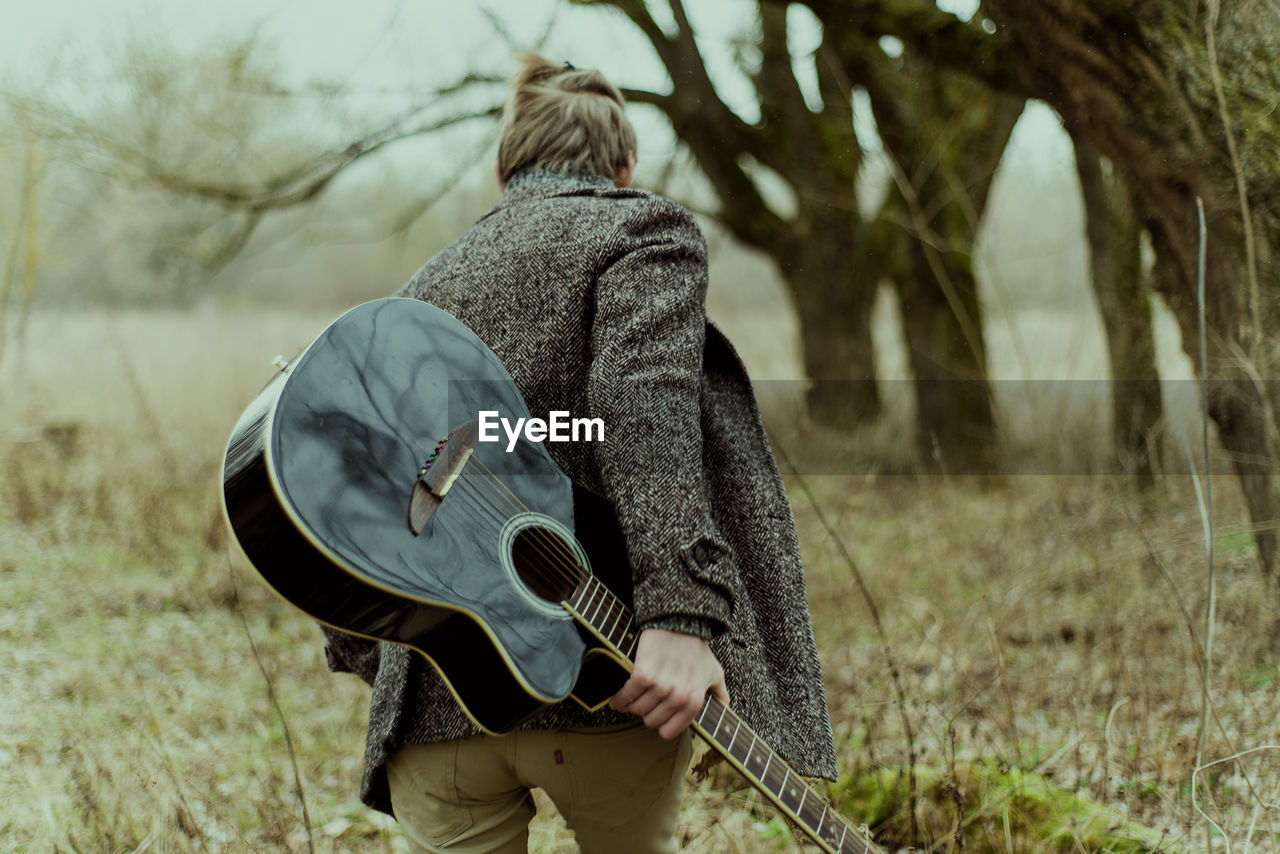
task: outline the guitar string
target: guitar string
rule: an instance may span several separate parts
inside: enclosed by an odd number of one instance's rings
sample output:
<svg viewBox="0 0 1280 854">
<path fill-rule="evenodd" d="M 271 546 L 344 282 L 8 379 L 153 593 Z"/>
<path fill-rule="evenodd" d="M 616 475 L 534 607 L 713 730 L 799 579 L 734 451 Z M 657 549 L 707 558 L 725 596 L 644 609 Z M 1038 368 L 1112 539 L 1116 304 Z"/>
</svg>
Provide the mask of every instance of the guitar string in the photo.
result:
<svg viewBox="0 0 1280 854">
<path fill-rule="evenodd" d="M 542 544 L 551 546 L 549 552 L 545 547 L 542 552 L 551 570 L 560 572 L 560 579 L 572 586 L 576 596 L 585 581 L 589 584 L 594 578 L 568 549 L 567 543 L 545 528 L 534 528 L 532 536 L 536 539 L 541 534 Z M 611 629 L 598 628 L 611 644 L 619 645 L 626 642 L 635 617 L 618 598 L 600 584 L 596 586 L 606 594 L 596 606 L 596 618 L 600 618 L 599 609 L 607 605 L 601 626 L 611 626 Z M 531 512 L 509 487 L 475 456 L 471 458 L 483 472 L 478 474 L 489 483 L 491 488 L 495 487 L 500 501 L 521 512 Z M 592 593 L 584 599 L 588 603 L 595 600 L 596 594 L 585 588 L 580 593 Z M 611 636 L 618 628 L 622 629 L 620 641 L 614 642 Z M 633 654 L 633 650 L 626 650 L 625 654 L 629 657 Z"/>
<path fill-rule="evenodd" d="M 717 725 L 706 734 L 714 741 L 718 741 L 718 734 L 727 714 L 735 725 L 734 736 L 744 729 L 752 741 L 743 756 L 737 758 L 732 749 L 733 739 L 723 748 L 738 759 L 749 776 L 756 776 L 747 768 L 753 755 L 758 765 L 762 758 L 767 758 L 764 776 L 757 778 L 762 786 L 775 795 L 784 807 L 794 813 L 799 821 L 812 827 L 815 837 L 819 838 L 822 824 L 836 818 L 843 827 L 842 840 L 853 825 L 837 811 L 825 810 L 813 821 L 800 815 L 807 800 L 827 806 L 826 799 L 820 795 L 777 754 L 775 750 L 741 719 L 737 712 L 713 696 L 697 717 L 701 726 L 707 727 L 703 720 L 719 710 Z M 499 500 L 510 506 L 523 508 L 524 504 L 498 476 L 473 457 L 482 473 L 477 473 L 477 486 L 483 481 L 489 488 L 498 490 Z M 606 624 L 620 616 L 628 616 L 628 609 L 606 588 L 608 608 Z M 784 800 L 788 787 L 793 800 L 799 795 L 798 807 L 793 808 Z M 562 550 L 567 546 L 559 537 L 550 534 L 550 542 Z M 780 777 L 776 771 L 771 777 L 768 770 L 781 768 L 783 772 Z M 770 782 L 776 780 L 776 790 Z M 820 840 L 826 844 L 833 844 L 828 840 Z M 501 496 L 504 491 L 509 497 Z"/>
<path fill-rule="evenodd" d="M 511 492 L 501 481 L 490 473 L 473 477 L 465 473 L 458 477 L 458 484 L 465 484 L 471 490 L 463 490 L 461 494 L 476 504 L 482 514 L 488 514 L 487 520 L 494 524 L 496 537 L 500 538 L 504 518 L 509 516 L 508 509 L 518 513 L 530 511 L 515 498 L 515 502 L 502 496 L 502 491 Z M 571 584 L 576 592 L 582 580 L 590 574 L 582 570 L 580 562 L 569 551 L 561 538 L 543 528 L 530 525 L 530 550 L 542 559 L 543 567 L 553 574 L 553 580 Z"/>
<path fill-rule="evenodd" d="M 491 493 L 497 497 L 499 503 L 490 505 L 489 509 L 494 510 L 494 519 L 500 530 L 503 526 L 503 519 L 511 514 L 499 504 L 505 503 L 509 509 L 519 513 L 532 513 L 506 485 L 473 454 L 468 460 L 483 469 L 486 476 L 499 488 L 495 489 L 490 486 Z M 544 541 L 558 546 L 562 558 L 567 559 L 567 565 L 577 565 L 577 560 L 565 547 L 560 538 L 553 535 L 544 534 Z M 461 481 L 469 481 L 471 472 L 464 469 L 456 478 Z M 574 580 L 576 573 L 567 573 L 561 580 L 570 581 Z M 531 527 L 536 533 L 543 533 L 543 529 Z M 544 551 L 544 555 L 551 557 L 550 553 Z M 502 496 L 503 491 L 511 498 Z"/>
<path fill-rule="evenodd" d="M 500 489 L 494 489 L 490 485 L 490 492 L 498 498 L 498 504 L 490 502 L 485 507 L 486 499 L 478 492 L 483 487 L 476 483 L 477 495 L 473 498 L 479 505 L 482 512 L 492 511 L 491 519 L 497 527 L 496 533 L 500 539 L 505 517 L 509 518 L 511 509 L 518 513 L 531 513 L 507 487 L 473 455 L 470 460 L 485 469 L 488 476 Z M 560 544 L 561 556 L 568 559 L 568 564 L 577 565 L 576 558 L 564 548 L 559 537 L 552 535 L 544 535 L 544 541 L 554 544 Z M 471 483 L 470 472 L 464 471 L 457 476 L 458 482 Z M 567 572 L 561 575 L 561 581 L 574 581 L 577 573 Z M 530 530 L 535 532 L 533 536 L 542 533 L 542 529 L 530 526 Z M 553 556 L 543 548 L 542 552 L 549 562 Z M 514 502 L 503 497 L 503 491 L 510 495 Z M 508 508 L 500 507 L 500 503 L 506 503 Z"/>
<path fill-rule="evenodd" d="M 550 568 L 560 572 L 559 580 L 573 584 L 575 591 L 585 576 L 589 576 L 590 572 L 580 572 L 583 568 L 580 562 L 561 538 L 544 527 L 530 526 L 531 536 L 543 547 L 542 554 L 547 560 Z M 484 471 L 477 473 L 477 480 L 484 480 L 497 501 L 493 506 L 500 520 L 503 513 L 502 504 L 519 513 L 533 513 L 510 488 L 481 461 L 474 455 L 468 460 Z M 467 478 L 470 473 L 464 472 L 459 478 Z"/>
<path fill-rule="evenodd" d="M 496 488 L 501 501 L 513 507 L 524 507 L 523 502 L 511 492 L 508 486 L 481 462 L 472 458 L 484 472 L 475 478 L 476 483 L 470 484 L 477 489 L 476 500 L 484 500 L 479 494 L 479 489 L 486 487 L 492 491 Z M 627 607 L 617 600 L 613 594 L 605 588 L 607 595 L 606 601 L 609 606 L 607 615 L 616 621 L 617 617 L 627 616 L 630 620 Z M 560 548 L 563 554 L 563 549 L 567 547 L 559 537 L 551 536 L 549 541 Z M 731 713 L 741 723 L 741 719 L 728 706 L 724 706 L 725 711 Z M 508 493 L 509 498 L 501 497 L 502 492 Z M 490 509 L 501 510 L 490 504 Z M 565 580 L 574 580 L 571 576 Z M 760 744 L 768 744 L 760 740 Z M 754 732 L 748 729 L 754 737 Z"/>
<path fill-rule="evenodd" d="M 496 487 L 499 499 L 520 512 L 528 513 L 532 512 L 507 485 L 480 460 L 473 455 L 470 460 L 483 470 L 483 475 Z M 536 529 L 540 532 L 544 532 L 554 547 L 558 546 L 561 557 L 565 558 L 576 564 L 576 559 L 563 541 L 543 529 Z M 509 498 L 502 497 L 502 493 L 506 494 Z"/>
<path fill-rule="evenodd" d="M 471 458 L 483 472 L 472 477 L 465 473 L 459 476 L 459 481 L 464 481 L 469 488 L 460 493 L 475 502 L 483 513 L 489 513 L 488 520 L 494 524 L 500 535 L 504 508 L 499 505 L 504 504 L 518 512 L 532 513 L 506 484 L 475 457 Z M 589 572 L 579 574 L 573 569 L 581 569 L 565 542 L 558 536 L 546 529 L 532 528 L 535 537 L 542 533 L 541 553 L 552 569 L 561 569 L 561 580 L 575 583 L 575 589 L 581 581 L 592 577 Z M 620 617 L 628 616 L 629 609 L 604 587 L 607 595 L 601 604 L 609 604 L 606 614 L 614 623 Z M 707 708 L 714 712 L 717 706 L 722 709 L 720 717 L 730 713 L 736 721 L 735 734 L 746 724 L 733 709 L 712 697 Z M 748 748 L 747 755 L 740 759 L 745 765 L 752 751 L 764 747 L 772 758 L 777 753 L 748 726 L 747 733 L 752 736 L 752 748 Z M 804 804 L 807 794 L 813 794 L 819 803 L 826 802 L 798 774 L 794 783 L 801 793 L 800 805 Z M 848 828 L 854 827 L 847 818 L 837 811 L 833 813 L 827 810 L 819 820 L 819 826 L 829 818 L 835 819 Z M 779 789 L 776 794 L 780 800 L 783 796 L 784 785 L 789 777 L 785 772 L 778 782 Z M 768 788 L 768 781 L 761 777 L 760 782 Z M 783 768 L 789 772 L 789 764 L 781 763 Z M 563 559 L 568 559 L 561 566 L 556 565 Z M 488 498 L 482 493 L 486 490 L 490 493 Z M 551 551 L 546 550 L 545 545 L 551 545 Z M 811 823 L 806 819 L 800 818 L 806 823 Z M 720 728 L 717 722 L 716 732 Z M 702 711 L 698 717 L 703 718 Z"/>
<path fill-rule="evenodd" d="M 492 485 L 486 485 L 480 477 L 473 479 L 465 475 L 460 477 L 455 488 L 462 487 L 460 494 L 478 508 L 481 515 L 488 514 L 486 521 L 492 522 L 492 533 L 496 541 L 500 540 L 505 526 L 503 520 L 506 515 L 503 508 L 495 506 L 482 492 L 487 489 L 492 492 Z M 560 538 L 553 534 L 539 539 L 539 530 L 531 526 L 525 530 L 530 530 L 529 551 L 541 559 L 543 568 L 559 572 L 551 580 L 572 584 L 575 591 L 585 573 L 574 572 L 572 567 L 565 569 L 557 564 L 557 557 L 545 548 L 548 543 L 554 544 L 560 542 Z"/>
</svg>

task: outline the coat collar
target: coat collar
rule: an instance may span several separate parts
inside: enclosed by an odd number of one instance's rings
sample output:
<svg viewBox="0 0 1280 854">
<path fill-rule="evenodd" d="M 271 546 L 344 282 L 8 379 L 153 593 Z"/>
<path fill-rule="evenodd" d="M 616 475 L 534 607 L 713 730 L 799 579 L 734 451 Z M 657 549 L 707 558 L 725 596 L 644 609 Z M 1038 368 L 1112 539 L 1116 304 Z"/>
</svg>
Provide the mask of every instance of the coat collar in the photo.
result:
<svg viewBox="0 0 1280 854">
<path fill-rule="evenodd" d="M 558 196 L 584 194 L 593 195 L 603 191 L 617 190 L 614 183 L 606 177 L 588 171 L 563 172 L 540 168 L 519 171 L 511 177 L 501 198 L 494 206 L 494 211 L 522 202 Z"/>
</svg>

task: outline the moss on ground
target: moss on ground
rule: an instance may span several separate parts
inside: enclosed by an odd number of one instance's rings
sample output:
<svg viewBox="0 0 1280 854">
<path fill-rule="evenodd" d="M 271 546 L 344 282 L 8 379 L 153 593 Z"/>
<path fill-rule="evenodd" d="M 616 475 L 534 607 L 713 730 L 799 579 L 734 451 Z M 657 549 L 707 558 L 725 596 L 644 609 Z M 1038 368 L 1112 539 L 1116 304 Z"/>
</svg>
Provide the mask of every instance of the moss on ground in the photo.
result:
<svg viewBox="0 0 1280 854">
<path fill-rule="evenodd" d="M 915 771 L 918 794 L 916 808 L 918 838 L 912 841 L 908 809 L 909 784 L 905 771 L 885 768 L 856 772 L 831 787 L 831 797 L 845 815 L 871 827 L 877 840 L 889 847 L 927 847 L 933 850 L 963 847 L 974 854 L 1014 851 L 1112 852 L 1126 854 L 1167 850 L 1166 840 L 1156 831 L 1127 819 L 1124 814 L 1058 786 L 1043 775 L 986 763 L 967 763 L 950 770 L 918 767 Z"/>
</svg>

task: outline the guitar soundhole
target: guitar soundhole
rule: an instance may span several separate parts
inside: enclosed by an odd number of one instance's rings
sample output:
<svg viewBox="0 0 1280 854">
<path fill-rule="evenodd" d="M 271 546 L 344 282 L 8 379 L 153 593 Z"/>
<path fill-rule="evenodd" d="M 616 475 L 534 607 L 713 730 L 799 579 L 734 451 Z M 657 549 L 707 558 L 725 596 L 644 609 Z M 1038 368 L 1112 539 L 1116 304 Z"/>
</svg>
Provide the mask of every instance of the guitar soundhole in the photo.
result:
<svg viewBox="0 0 1280 854">
<path fill-rule="evenodd" d="M 517 531 L 511 544 L 511 557 L 517 574 L 531 592 L 541 599 L 549 602 L 558 603 L 570 598 L 584 576 L 584 572 L 573 550 L 562 538 L 548 528 L 532 525 Z"/>
</svg>

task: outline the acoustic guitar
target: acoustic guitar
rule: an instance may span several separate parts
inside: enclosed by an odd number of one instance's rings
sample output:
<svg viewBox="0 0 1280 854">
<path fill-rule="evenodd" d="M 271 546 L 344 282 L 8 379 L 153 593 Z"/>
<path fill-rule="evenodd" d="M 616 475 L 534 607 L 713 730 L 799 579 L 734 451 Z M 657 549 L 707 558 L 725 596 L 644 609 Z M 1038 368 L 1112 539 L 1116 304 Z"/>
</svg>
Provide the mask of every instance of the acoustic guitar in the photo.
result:
<svg viewBox="0 0 1280 854">
<path fill-rule="evenodd" d="M 543 441 L 489 441 L 479 417 L 512 424 L 531 415 L 504 366 L 479 338 L 451 315 L 420 300 L 393 298 L 365 303 L 343 314 L 292 362 L 284 363 L 240 417 L 229 440 L 222 473 L 225 516 L 246 555 L 271 589 L 313 618 L 343 632 L 409 646 L 435 665 L 466 714 L 486 733 L 508 733 L 535 712 L 570 697 L 589 709 L 603 707 L 628 677 L 639 633 L 626 600 L 630 586 L 623 540 L 608 503 L 575 485 L 554 464 Z M 711 695 L 691 726 L 828 854 L 859 854 L 881 850 L 799 775 L 728 706 Z"/>
</svg>

